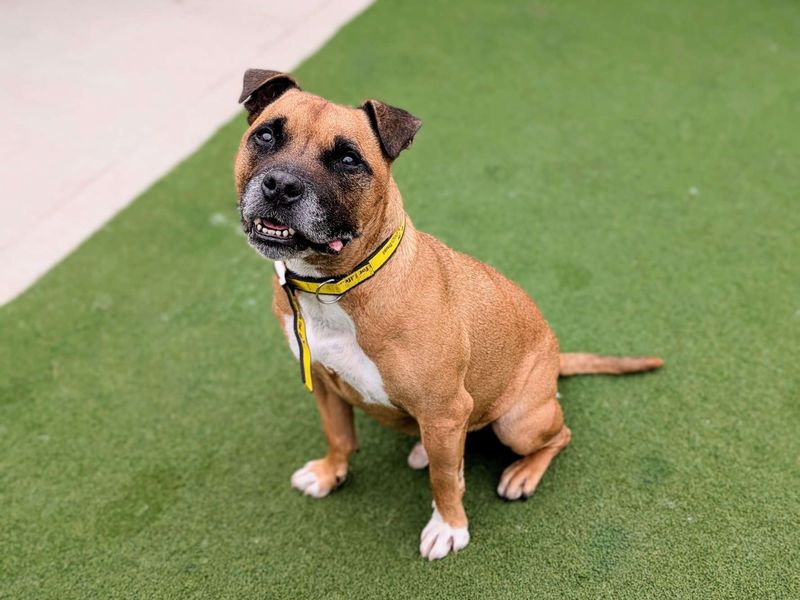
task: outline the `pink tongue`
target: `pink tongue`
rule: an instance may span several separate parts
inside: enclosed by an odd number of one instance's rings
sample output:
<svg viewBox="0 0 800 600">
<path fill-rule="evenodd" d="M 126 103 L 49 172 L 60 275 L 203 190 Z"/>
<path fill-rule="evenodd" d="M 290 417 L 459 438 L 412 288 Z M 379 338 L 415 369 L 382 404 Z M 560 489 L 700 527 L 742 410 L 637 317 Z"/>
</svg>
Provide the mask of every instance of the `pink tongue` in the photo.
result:
<svg viewBox="0 0 800 600">
<path fill-rule="evenodd" d="M 328 243 L 328 247 L 332 250 L 337 253 L 341 251 L 343 247 L 343 243 L 342 241 L 337 239 Z"/>
</svg>

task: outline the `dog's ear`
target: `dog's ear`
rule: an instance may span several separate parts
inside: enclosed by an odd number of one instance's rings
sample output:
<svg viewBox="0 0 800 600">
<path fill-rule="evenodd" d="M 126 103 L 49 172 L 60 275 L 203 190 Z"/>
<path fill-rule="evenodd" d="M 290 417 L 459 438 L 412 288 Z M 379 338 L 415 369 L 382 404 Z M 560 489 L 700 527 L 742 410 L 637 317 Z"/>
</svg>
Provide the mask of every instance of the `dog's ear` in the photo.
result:
<svg viewBox="0 0 800 600">
<path fill-rule="evenodd" d="M 296 81 L 288 74 L 275 71 L 256 69 L 248 69 L 245 73 L 243 79 L 243 87 L 239 102 L 243 104 L 248 113 L 248 123 L 251 124 L 263 110 L 266 106 L 273 102 L 289 89 L 294 88 L 300 89 Z"/>
<path fill-rule="evenodd" d="M 392 161 L 405 149 L 411 145 L 415 135 L 422 125 L 422 121 L 405 110 L 388 105 L 379 101 L 370 99 L 364 102 L 361 107 L 368 115 L 373 128 L 379 138 L 381 147 L 385 155 Z"/>
</svg>

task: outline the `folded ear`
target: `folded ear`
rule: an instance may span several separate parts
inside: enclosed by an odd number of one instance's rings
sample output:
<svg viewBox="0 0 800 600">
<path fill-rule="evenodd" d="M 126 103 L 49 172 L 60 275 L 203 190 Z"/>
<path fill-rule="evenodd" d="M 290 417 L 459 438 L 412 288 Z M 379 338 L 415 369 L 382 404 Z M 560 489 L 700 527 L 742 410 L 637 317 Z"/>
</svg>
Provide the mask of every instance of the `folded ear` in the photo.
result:
<svg viewBox="0 0 800 600">
<path fill-rule="evenodd" d="M 388 105 L 376 100 L 369 99 L 365 101 L 360 107 L 368 113 L 373 128 L 378 136 L 384 154 L 391 160 L 396 159 L 400 152 L 410 146 L 415 135 L 422 125 L 422 121 L 405 110 Z"/>
<path fill-rule="evenodd" d="M 273 102 L 290 88 L 300 89 L 296 81 L 288 74 L 275 71 L 256 69 L 248 69 L 244 74 L 242 91 L 238 103 L 244 103 L 245 108 L 248 112 L 248 123 L 252 123 L 268 104 Z"/>
</svg>

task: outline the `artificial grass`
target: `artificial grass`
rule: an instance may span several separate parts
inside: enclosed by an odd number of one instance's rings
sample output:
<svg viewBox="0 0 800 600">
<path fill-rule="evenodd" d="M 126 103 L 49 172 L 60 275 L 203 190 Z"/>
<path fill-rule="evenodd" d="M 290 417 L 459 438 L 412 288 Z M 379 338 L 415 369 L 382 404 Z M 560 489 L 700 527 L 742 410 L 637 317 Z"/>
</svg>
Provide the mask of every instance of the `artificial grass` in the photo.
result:
<svg viewBox="0 0 800 600">
<path fill-rule="evenodd" d="M 493 494 L 497 478 L 511 457 L 489 434 L 474 435 L 467 450 L 467 502 L 473 543 L 461 554 L 431 565 L 417 558 L 417 539 L 430 511 L 426 474 L 405 467 L 410 441 L 359 416 L 360 449 L 345 487 L 322 502 L 301 497 L 288 486 L 289 474 L 324 448 L 313 401 L 298 382 L 296 366 L 269 311 L 269 266 L 246 247 L 237 225 L 230 165 L 245 119 L 236 119 L 19 299 L 0 310 L 0 508 L 0 595 L 4 598 L 454 598 L 800 597 L 799 282 L 797 158 L 800 154 L 800 14 L 792 1 L 674 2 L 378 2 L 296 72 L 307 89 L 349 104 L 373 95 L 405 107 L 426 121 L 414 147 L 399 160 L 395 172 L 416 225 L 499 268 L 533 294 L 567 350 L 662 354 L 669 366 L 652 376 L 568 379 L 560 391 L 574 438 L 528 503 L 503 503 Z"/>
</svg>

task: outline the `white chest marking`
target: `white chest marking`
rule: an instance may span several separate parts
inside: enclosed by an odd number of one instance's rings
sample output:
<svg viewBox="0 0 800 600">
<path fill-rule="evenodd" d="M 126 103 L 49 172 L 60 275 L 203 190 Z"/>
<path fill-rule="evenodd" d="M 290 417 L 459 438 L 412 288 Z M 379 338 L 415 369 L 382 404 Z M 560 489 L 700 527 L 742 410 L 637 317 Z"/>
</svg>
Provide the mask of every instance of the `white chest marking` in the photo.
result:
<svg viewBox="0 0 800 600">
<path fill-rule="evenodd" d="M 334 372 L 357 391 L 366 403 L 394 407 L 389 401 L 381 376 L 375 364 L 364 352 L 357 342 L 354 321 L 338 304 L 321 304 L 314 297 L 304 293 L 298 293 L 299 301 L 303 317 L 305 321 L 307 338 L 311 353 L 312 361 L 320 363 Z M 287 315 L 284 319 L 284 325 L 292 352 L 299 358 L 299 350 L 293 329 L 292 317 Z"/>
</svg>

